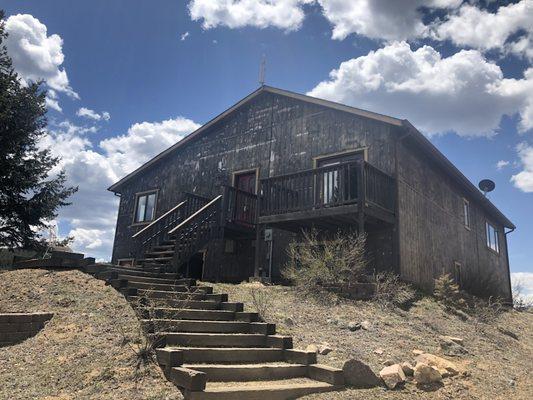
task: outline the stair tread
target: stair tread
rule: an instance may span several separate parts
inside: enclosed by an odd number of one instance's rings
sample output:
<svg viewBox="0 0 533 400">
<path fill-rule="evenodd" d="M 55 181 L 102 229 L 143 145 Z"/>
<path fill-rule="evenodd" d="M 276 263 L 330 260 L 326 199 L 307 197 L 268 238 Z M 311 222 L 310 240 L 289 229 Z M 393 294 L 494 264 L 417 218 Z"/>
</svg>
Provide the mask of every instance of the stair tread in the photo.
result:
<svg viewBox="0 0 533 400">
<path fill-rule="evenodd" d="M 245 392 L 249 390 L 265 390 L 280 389 L 303 388 L 311 387 L 314 388 L 333 388 L 333 385 L 323 382 L 304 377 L 302 378 L 297 378 L 278 380 L 252 381 L 222 382 L 207 382 L 205 390 L 207 392 L 214 392 L 241 391 Z"/>
<path fill-rule="evenodd" d="M 199 368 L 251 368 L 249 369 L 257 368 L 272 367 L 270 368 L 283 367 L 293 367 L 297 368 L 302 367 L 307 367 L 303 364 L 295 364 L 284 362 L 262 362 L 260 363 L 252 363 L 232 364 L 228 364 L 216 363 L 212 364 L 206 363 L 189 363 L 181 365 L 186 368 L 192 369 Z"/>
<path fill-rule="evenodd" d="M 225 337 L 264 337 L 268 335 L 257 333 L 217 333 L 205 332 L 207 333 L 199 332 L 162 332 L 161 335 L 177 335 L 198 336 L 202 336 Z"/>
</svg>

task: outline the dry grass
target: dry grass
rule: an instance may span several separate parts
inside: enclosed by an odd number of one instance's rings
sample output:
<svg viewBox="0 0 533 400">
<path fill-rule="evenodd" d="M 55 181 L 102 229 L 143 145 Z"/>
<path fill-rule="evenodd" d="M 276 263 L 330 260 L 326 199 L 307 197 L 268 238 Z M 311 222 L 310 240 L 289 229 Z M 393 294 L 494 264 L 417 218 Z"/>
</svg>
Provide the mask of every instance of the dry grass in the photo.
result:
<svg viewBox="0 0 533 400">
<path fill-rule="evenodd" d="M 261 289 L 268 291 L 270 307 L 268 311 L 269 322 L 278 323 L 278 332 L 294 336 L 295 348 L 304 348 L 309 344 L 326 342 L 335 350 L 326 356 L 319 356 L 319 362 L 339 367 L 348 359 L 357 358 L 370 365 L 375 372 L 379 372 L 386 360 L 397 362 L 413 360 L 412 350 L 416 348 L 439 355 L 438 335 L 461 336 L 469 353 L 460 357 L 452 357 L 453 361 L 465 367 L 469 375 L 446 379 L 444 387 L 434 391 L 424 391 L 411 384 L 400 390 L 390 391 L 381 388 L 367 389 L 348 389 L 342 392 L 313 395 L 305 398 L 318 400 L 387 399 L 499 399 L 528 400 L 533 398 L 533 382 L 530 375 L 533 356 L 533 313 L 511 311 L 501 314 L 489 325 L 472 319 L 464 320 L 450 313 L 441 305 L 430 298 L 421 298 L 407 311 L 396 308 L 384 308 L 374 302 L 351 301 L 339 299 L 333 304 L 328 300 L 322 303 L 313 296 L 302 296 L 295 288 L 280 286 L 268 286 Z M 231 301 L 244 301 L 248 307 L 248 311 L 255 311 L 250 293 L 256 284 L 217 284 L 214 289 L 218 292 L 229 293 Z M 369 330 L 348 331 L 334 321 L 359 322 L 367 319 L 372 325 Z M 515 340 L 497 328 L 506 329 L 517 335 L 520 340 Z M 383 350 L 382 356 L 373 352 L 378 348 Z"/>
<path fill-rule="evenodd" d="M 178 390 L 165 380 L 158 366 L 152 363 L 138 366 L 138 358 L 134 350 L 142 347 L 144 342 L 139 323 L 133 310 L 119 293 L 102 282 L 78 271 L 51 272 L 40 270 L 20 270 L 0 273 L 0 312 L 23 312 L 50 311 L 56 314 L 38 335 L 23 342 L 0 350 L 0 399 L 44 399 L 48 400 L 101 399 L 169 399 L 183 399 Z"/>
</svg>

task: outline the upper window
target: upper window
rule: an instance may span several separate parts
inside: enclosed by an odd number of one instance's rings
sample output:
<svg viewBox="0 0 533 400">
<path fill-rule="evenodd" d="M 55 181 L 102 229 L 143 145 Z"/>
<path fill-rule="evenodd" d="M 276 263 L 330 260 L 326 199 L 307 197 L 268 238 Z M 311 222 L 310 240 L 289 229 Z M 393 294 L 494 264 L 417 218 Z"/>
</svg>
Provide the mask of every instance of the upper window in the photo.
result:
<svg viewBox="0 0 533 400">
<path fill-rule="evenodd" d="M 489 248 L 497 252 L 499 252 L 499 238 L 497 229 L 492 225 L 488 222 L 486 222 L 486 227 L 487 245 Z"/>
<path fill-rule="evenodd" d="M 468 201 L 469 200 L 463 199 L 463 215 L 464 225 L 466 228 L 470 228 L 471 218 L 470 209 L 470 205 Z"/>
<path fill-rule="evenodd" d="M 136 202 L 135 220 L 134 221 L 135 223 L 152 221 L 154 219 L 155 211 L 156 195 L 155 190 L 154 192 L 144 193 L 140 195 L 137 195 Z"/>
</svg>

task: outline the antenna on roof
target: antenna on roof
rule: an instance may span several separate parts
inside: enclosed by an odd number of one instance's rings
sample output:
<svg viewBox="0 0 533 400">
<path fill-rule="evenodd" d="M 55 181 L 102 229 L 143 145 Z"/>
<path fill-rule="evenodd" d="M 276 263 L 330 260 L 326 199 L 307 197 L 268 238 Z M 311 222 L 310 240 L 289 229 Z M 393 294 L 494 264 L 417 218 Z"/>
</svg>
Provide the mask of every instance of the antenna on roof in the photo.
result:
<svg viewBox="0 0 533 400">
<path fill-rule="evenodd" d="M 495 184 L 492 180 L 486 179 L 484 179 L 479 182 L 478 186 L 483 193 L 486 198 L 487 194 L 487 193 L 493 191 L 495 188 Z"/>
<path fill-rule="evenodd" d="M 266 63 L 266 58 L 265 54 L 263 54 L 261 64 L 260 62 L 259 81 L 260 86 L 264 86 L 265 84 Z"/>
</svg>

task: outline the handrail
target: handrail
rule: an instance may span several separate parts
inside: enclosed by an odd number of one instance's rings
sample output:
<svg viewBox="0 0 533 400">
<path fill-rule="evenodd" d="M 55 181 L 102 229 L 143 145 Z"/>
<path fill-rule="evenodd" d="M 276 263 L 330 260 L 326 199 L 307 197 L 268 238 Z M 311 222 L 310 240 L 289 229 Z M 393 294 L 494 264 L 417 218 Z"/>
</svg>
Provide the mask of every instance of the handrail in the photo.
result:
<svg viewBox="0 0 533 400">
<path fill-rule="evenodd" d="M 162 219 L 164 218 L 171 213 L 178 209 L 186 203 L 187 203 L 187 200 L 186 200 L 179 203 L 174 207 L 162 215 L 145 227 L 133 235 L 132 238 L 136 238 L 138 236 L 142 233 L 150 228 Z"/>
<path fill-rule="evenodd" d="M 258 198 L 257 194 L 248 192 L 237 188 L 236 187 L 224 185 L 224 194 L 223 215 L 222 217 L 223 223 L 229 222 L 248 226 L 250 227 L 256 224 L 256 214 Z"/>
<path fill-rule="evenodd" d="M 212 200 L 208 203 L 203 206 L 198 210 L 183 221 L 178 225 L 169 231 L 168 234 L 172 234 L 173 233 L 187 224 L 192 220 L 205 209 L 207 208 L 222 198 L 222 195 L 219 195 Z"/>
</svg>

